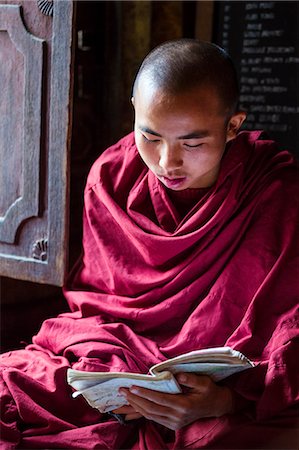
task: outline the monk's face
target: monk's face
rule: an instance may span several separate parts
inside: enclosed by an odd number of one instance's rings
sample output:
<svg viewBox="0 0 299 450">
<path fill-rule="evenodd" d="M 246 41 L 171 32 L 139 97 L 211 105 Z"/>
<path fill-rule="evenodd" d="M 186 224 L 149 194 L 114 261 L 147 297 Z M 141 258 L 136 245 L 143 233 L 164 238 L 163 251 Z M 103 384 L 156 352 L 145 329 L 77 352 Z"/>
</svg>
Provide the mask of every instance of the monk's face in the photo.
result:
<svg viewBox="0 0 299 450">
<path fill-rule="evenodd" d="M 217 178 L 226 143 L 234 138 L 245 117 L 244 113 L 236 114 L 229 118 L 225 113 L 216 92 L 213 88 L 201 87 L 176 95 L 156 88 L 142 79 L 138 84 L 133 101 L 135 109 L 135 137 L 138 150 L 143 160 L 148 167 L 164 185 L 173 190 L 182 190 L 188 188 L 205 188 L 213 185 Z"/>
</svg>

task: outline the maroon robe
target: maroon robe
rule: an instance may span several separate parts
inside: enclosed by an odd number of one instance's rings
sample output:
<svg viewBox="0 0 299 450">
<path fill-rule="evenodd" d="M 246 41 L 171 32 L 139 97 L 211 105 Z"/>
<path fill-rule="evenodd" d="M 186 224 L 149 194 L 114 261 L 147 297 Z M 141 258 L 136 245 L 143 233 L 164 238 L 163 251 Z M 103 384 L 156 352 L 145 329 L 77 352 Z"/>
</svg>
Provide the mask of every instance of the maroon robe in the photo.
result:
<svg viewBox="0 0 299 450">
<path fill-rule="evenodd" d="M 212 188 L 174 192 L 165 188 L 143 163 L 136 148 L 133 132 L 106 151 L 95 163 L 89 175 L 85 192 L 83 254 L 70 276 L 65 292 L 71 311 L 45 321 L 32 344 L 23 349 L 4 354 L 0 360 L 3 374 L 2 421 L 2 448 L 41 448 L 120 449 L 131 448 L 144 450 L 196 448 L 215 449 L 297 448 L 295 429 L 298 416 L 298 266 L 298 195 L 296 168 L 289 152 L 278 150 L 274 142 L 263 139 L 260 132 L 241 132 L 225 151 L 218 180 Z M 124 425 L 88 406 L 83 397 L 71 398 L 71 388 L 66 385 L 66 371 L 68 367 L 93 371 L 128 371 L 146 373 L 151 365 L 191 350 L 226 345 L 245 353 L 258 367 L 230 377 L 223 383 L 231 387 L 240 401 L 234 414 L 199 420 L 175 433 L 144 418 Z"/>
</svg>

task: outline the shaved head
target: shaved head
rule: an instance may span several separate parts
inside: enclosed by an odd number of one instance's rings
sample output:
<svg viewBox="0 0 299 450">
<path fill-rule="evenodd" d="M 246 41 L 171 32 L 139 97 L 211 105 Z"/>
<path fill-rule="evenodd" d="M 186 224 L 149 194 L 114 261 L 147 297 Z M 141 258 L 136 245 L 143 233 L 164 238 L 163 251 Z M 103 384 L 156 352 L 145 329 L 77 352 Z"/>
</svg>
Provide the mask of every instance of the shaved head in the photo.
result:
<svg viewBox="0 0 299 450">
<path fill-rule="evenodd" d="M 227 53 L 222 49 L 216 45 L 211 43 L 192 39 L 181 39 L 166 42 L 155 48 L 147 55 L 139 69 L 133 87 L 133 97 L 141 79 L 156 89 L 160 89 L 174 95 L 186 92 L 200 86 L 205 86 L 215 89 L 224 110 L 228 114 L 232 114 L 236 112 L 239 95 L 239 90 L 236 72 L 233 64 Z"/>
</svg>

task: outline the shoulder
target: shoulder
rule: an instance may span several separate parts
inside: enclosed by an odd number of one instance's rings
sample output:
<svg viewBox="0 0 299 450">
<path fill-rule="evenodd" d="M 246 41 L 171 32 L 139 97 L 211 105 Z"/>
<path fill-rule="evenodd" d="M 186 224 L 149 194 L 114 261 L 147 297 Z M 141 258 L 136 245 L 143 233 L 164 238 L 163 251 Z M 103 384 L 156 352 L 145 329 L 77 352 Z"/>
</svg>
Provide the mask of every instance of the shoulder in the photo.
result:
<svg viewBox="0 0 299 450">
<path fill-rule="evenodd" d="M 238 135 L 233 145 L 235 152 L 239 154 L 245 167 L 245 178 L 254 178 L 267 181 L 281 179 L 285 179 L 287 185 L 294 184 L 298 186 L 298 162 L 293 154 L 289 151 L 283 148 L 275 141 L 268 136 L 266 132 L 262 131 L 241 131 Z"/>
<path fill-rule="evenodd" d="M 274 141 L 264 132 L 248 132 L 240 137 L 246 140 L 249 147 L 249 155 L 245 167 L 244 186 L 244 192 L 255 197 L 256 201 L 257 213 L 272 219 L 272 226 L 292 221 L 294 223 L 298 221 L 299 207 L 298 197 L 299 189 L 298 162 L 292 153 L 282 148 L 278 143 Z"/>
<path fill-rule="evenodd" d="M 277 143 L 269 138 L 266 133 L 259 131 L 242 131 L 238 135 L 230 144 L 225 155 L 218 182 L 219 187 L 223 184 L 231 184 L 234 188 L 238 206 L 246 208 L 249 203 L 257 210 L 259 207 L 274 211 L 293 211 L 292 215 L 298 206 L 297 201 L 299 190 L 298 164 L 293 155 L 288 151 L 281 149 Z"/>
<path fill-rule="evenodd" d="M 105 178 L 114 179 L 115 175 L 121 171 L 122 166 L 139 157 L 135 142 L 134 131 L 121 139 L 119 141 L 108 148 L 101 154 L 93 164 L 89 172 L 86 185 L 87 190 L 95 185 Z"/>
<path fill-rule="evenodd" d="M 281 160 L 286 160 L 293 165 L 296 164 L 295 158 L 290 151 L 284 148 L 277 142 L 268 135 L 265 131 L 261 130 L 257 130 L 255 131 L 241 131 L 237 136 L 234 142 L 234 146 L 245 149 L 248 156 L 258 157 L 261 160 L 263 156 L 267 159 L 277 158 Z"/>
</svg>

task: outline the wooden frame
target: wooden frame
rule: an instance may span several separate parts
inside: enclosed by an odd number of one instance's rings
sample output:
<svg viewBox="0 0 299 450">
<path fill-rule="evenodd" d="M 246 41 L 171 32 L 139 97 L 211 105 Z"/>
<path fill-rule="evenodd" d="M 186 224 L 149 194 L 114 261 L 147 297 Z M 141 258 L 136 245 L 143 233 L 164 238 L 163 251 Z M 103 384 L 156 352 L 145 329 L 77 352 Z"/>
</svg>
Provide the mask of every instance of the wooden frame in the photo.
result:
<svg viewBox="0 0 299 450">
<path fill-rule="evenodd" d="M 54 2 L 52 37 L 50 45 L 37 38 L 27 31 L 22 19 L 19 5 L 0 5 L 0 30 L 6 29 L 12 41 L 18 49 L 31 64 L 31 73 L 26 68 L 24 119 L 24 129 L 29 130 L 24 135 L 24 152 L 22 172 L 24 181 L 21 196 L 15 200 L 0 222 L 0 275 L 8 277 L 61 286 L 64 282 L 67 271 L 68 256 L 69 214 L 69 193 L 70 151 L 72 111 L 73 65 L 73 45 L 74 3 L 70 0 L 60 0 Z M 46 51 L 50 51 L 51 57 L 49 71 L 50 77 L 48 101 L 42 99 L 43 67 Z M 41 137 L 45 110 L 49 119 L 48 132 Z M 22 42 L 16 37 L 17 33 L 23 36 Z M 25 151 L 30 141 L 30 153 Z M 48 150 L 41 153 L 42 145 Z M 43 169 L 40 163 L 41 156 L 43 160 Z M 31 53 L 35 54 L 35 61 Z"/>
</svg>

